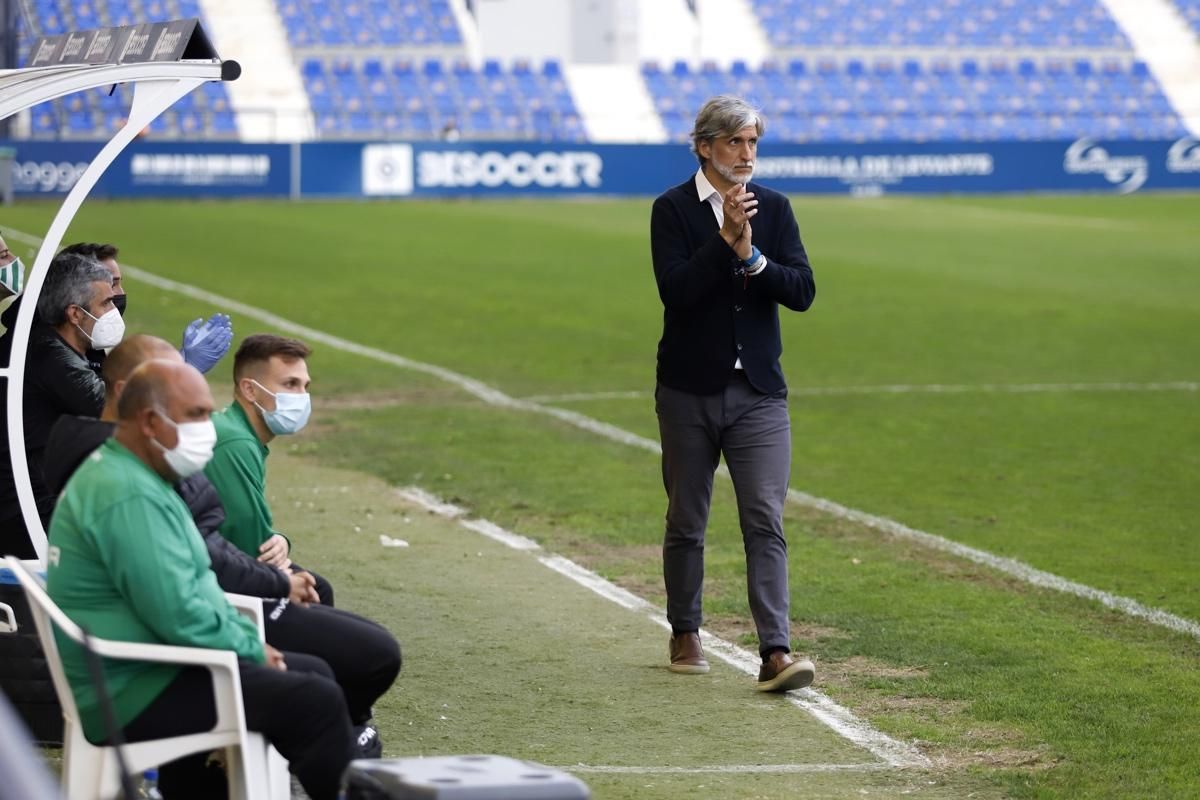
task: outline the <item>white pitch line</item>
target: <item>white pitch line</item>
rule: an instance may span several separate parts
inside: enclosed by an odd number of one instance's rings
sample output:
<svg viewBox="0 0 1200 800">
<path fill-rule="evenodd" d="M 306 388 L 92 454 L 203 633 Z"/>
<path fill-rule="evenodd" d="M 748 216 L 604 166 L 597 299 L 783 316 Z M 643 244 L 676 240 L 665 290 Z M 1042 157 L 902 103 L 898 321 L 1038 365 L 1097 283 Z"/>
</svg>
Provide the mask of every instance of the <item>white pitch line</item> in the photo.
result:
<svg viewBox="0 0 1200 800">
<path fill-rule="evenodd" d="M 653 775 L 754 774 L 794 774 L 871 771 L 887 769 L 892 765 L 875 762 L 858 764 L 803 764 L 751 765 L 720 765 L 696 767 L 652 766 L 612 766 L 579 764 L 571 766 L 562 766 L 557 769 L 573 773 Z"/>
<path fill-rule="evenodd" d="M 456 518 L 466 515 L 466 510 L 453 504 L 443 502 L 435 496 L 417 487 L 408 487 L 397 491 L 402 497 L 426 508 L 443 517 Z"/>
<path fill-rule="evenodd" d="M 127 264 L 121 268 L 130 276 L 161 289 L 184 295 L 263 322 L 276 328 L 345 352 L 438 377 L 490 405 L 546 415 L 613 441 L 657 454 L 662 452 L 658 442 L 573 411 L 514 398 L 482 382 L 440 366 L 428 364 L 369 347 L 290 321 L 259 308 L 186 284 L 160 277 Z M 816 509 L 938 550 L 955 554 L 1033 584 L 1101 603 L 1105 606 L 1169 629 L 1200 639 L 1200 623 L 1140 603 L 1132 599 L 1102 591 L 1034 568 L 1014 559 L 1002 557 L 958 543 L 941 536 L 914 529 L 897 522 L 843 506 L 835 502 L 789 489 L 788 499 L 799 505 Z M 40 239 L 13 229 L 7 229 L 8 237 L 38 246 Z"/>
<path fill-rule="evenodd" d="M 826 396 L 912 394 L 967 394 L 971 393 L 992 394 L 1143 392 L 1200 392 L 1200 382 L 1190 381 L 1132 382 L 1107 381 L 1103 382 L 1035 383 L 1021 384 L 908 384 L 818 387 L 789 386 L 789 396 Z M 534 395 L 523 398 L 526 403 L 562 403 L 617 399 L 647 399 L 653 395 L 649 391 L 602 391 L 601 392 Z"/>
<path fill-rule="evenodd" d="M 838 734 L 875 755 L 891 767 L 929 767 L 931 762 L 911 746 L 889 737 L 818 691 L 807 688 L 787 693 L 788 700 L 810 714 Z M 664 614 L 644 599 L 560 555 L 537 555 L 540 563 L 623 608 L 640 613 L 647 619 L 669 631 L 670 625 Z M 411 487 L 397 490 L 398 495 L 438 515 L 457 520 L 462 527 L 484 534 L 514 549 L 527 552 L 538 547 L 534 542 L 532 548 L 525 545 L 527 538 L 504 529 L 487 520 L 464 519 L 457 507 L 450 506 L 453 511 L 446 513 L 447 504 L 425 491 Z M 701 634 L 708 653 L 744 673 L 756 677 L 761 661 L 756 655 L 703 629 Z"/>
<path fill-rule="evenodd" d="M 787 498 L 800 505 L 816 509 L 837 517 L 937 550 L 949 553 L 989 567 L 1031 584 L 1097 602 L 1107 607 L 1160 626 L 1200 639 L 1200 623 L 1141 603 L 1130 598 L 1111 594 L 1036 568 L 1014 559 L 1000 556 L 904 525 L 895 521 L 846 507 L 826 499 L 789 489 Z"/>
<path fill-rule="evenodd" d="M 501 543 L 513 549 L 526 551 L 539 550 L 540 546 L 537 542 L 506 530 L 486 520 L 481 519 L 461 520 L 462 526 Z"/>
</svg>

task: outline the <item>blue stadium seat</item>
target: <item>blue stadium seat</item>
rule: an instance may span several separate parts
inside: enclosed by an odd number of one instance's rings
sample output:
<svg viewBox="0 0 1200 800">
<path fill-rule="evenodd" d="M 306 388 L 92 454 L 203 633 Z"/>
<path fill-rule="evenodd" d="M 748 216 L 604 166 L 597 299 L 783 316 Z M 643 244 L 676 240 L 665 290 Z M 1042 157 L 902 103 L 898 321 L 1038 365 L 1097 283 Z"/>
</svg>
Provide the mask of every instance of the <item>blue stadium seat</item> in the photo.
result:
<svg viewBox="0 0 1200 800">
<path fill-rule="evenodd" d="M 1070 137 L 1094 133 L 1133 135 L 1137 128 L 1123 118 L 1133 114 L 1161 122 L 1160 137 L 1182 125 L 1157 83 L 1142 64 L 1077 58 L 1016 59 L 993 55 L 985 64 L 970 55 L 957 59 L 941 53 L 925 63 L 912 57 L 898 66 L 886 56 L 867 64 L 859 59 L 792 59 L 785 74 L 774 64 L 757 71 L 740 67 L 723 72 L 706 66 L 698 76 L 678 65 L 669 72 L 651 68 L 641 70 L 645 85 L 672 141 L 685 139 L 694 112 L 707 97 L 716 92 L 737 92 L 762 105 L 771 119 L 770 136 L 798 142 L 836 137 L 857 142 L 882 139 L 929 140 Z"/>
<path fill-rule="evenodd" d="M 301 64 L 319 136 L 400 136 L 433 139 L 452 118 L 465 136 L 530 138 L 543 135 L 552 138 L 559 135 L 581 140 L 587 137 L 558 62 L 548 62 L 535 71 L 528 62 L 517 62 L 507 69 L 497 61 L 489 61 L 479 70 L 463 59 L 449 62 L 425 58 L 415 67 L 410 59 L 395 59 L 386 64 L 378 58 L 355 59 L 307 57 Z"/>
<path fill-rule="evenodd" d="M 1128 41 L 1099 0 L 1059 0 L 1047 3 L 1013 0 L 1000 4 L 978 0 L 862 0 L 813 4 L 800 0 L 752 0 L 752 5 L 773 48 L 799 51 L 814 47 L 912 47 L 944 49 L 989 47 L 1018 48 L 1065 48 L 1080 47 L 1128 49 Z"/>
<path fill-rule="evenodd" d="M 26 11 L 36 14 L 34 29 L 45 35 L 108 25 L 120 25 L 172 19 L 203 17 L 197 0 L 34 0 L 25 6 Z M 62 136 L 78 139 L 105 139 L 123 125 L 132 101 L 132 87 L 119 84 L 112 93 L 97 90 L 68 96 L 35 110 L 31 117 L 31 134 L 39 138 Z M 184 95 L 167 114 L 151 125 L 151 133 L 161 137 L 206 136 L 211 130 L 209 115 L 218 110 L 232 117 L 225 86 L 218 83 L 208 83 L 201 90 Z M 18 53 L 27 58 L 31 32 L 23 14 L 18 21 Z"/>
<path fill-rule="evenodd" d="M 1200 0 L 1174 0 L 1177 6 L 1184 19 L 1188 21 L 1199 38 L 1200 36 Z"/>
</svg>

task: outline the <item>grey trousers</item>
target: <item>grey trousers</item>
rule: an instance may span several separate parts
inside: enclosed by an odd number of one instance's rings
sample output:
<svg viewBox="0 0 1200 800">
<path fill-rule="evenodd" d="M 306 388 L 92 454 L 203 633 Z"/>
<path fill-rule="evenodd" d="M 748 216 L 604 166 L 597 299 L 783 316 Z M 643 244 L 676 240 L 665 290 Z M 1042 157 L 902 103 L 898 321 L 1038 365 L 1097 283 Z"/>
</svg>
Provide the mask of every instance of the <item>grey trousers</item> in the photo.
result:
<svg viewBox="0 0 1200 800">
<path fill-rule="evenodd" d="M 662 447 L 662 473 L 668 499 L 663 554 L 668 619 L 675 631 L 698 631 L 702 622 L 702 587 L 704 571 L 704 543 L 712 493 L 714 473 L 722 453 L 734 484 L 746 558 L 749 606 L 757 629 L 761 654 L 779 648 L 790 649 L 787 547 L 781 519 L 790 475 L 791 447 L 790 426 L 785 391 L 772 395 L 760 394 L 737 369 L 722 393 L 695 396 L 658 384 L 655 395 Z"/>
</svg>

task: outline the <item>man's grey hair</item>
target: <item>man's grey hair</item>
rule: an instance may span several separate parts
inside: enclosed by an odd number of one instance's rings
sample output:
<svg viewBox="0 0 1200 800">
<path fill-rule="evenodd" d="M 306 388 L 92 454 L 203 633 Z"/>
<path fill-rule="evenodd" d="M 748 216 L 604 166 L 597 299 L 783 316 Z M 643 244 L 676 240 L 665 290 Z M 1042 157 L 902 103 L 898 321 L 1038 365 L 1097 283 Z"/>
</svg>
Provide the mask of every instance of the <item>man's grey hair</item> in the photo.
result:
<svg viewBox="0 0 1200 800">
<path fill-rule="evenodd" d="M 70 253 L 60 253 L 51 261 L 42 290 L 37 302 L 37 311 L 41 320 L 55 327 L 67 320 L 66 310 L 73 304 L 87 309 L 93 293 L 93 283 L 100 281 L 111 287 L 113 278 L 111 272 L 97 260 L 89 256 Z"/>
<path fill-rule="evenodd" d="M 698 113 L 691 136 L 691 149 L 702 166 L 707 160 L 699 153 L 699 143 L 703 141 L 711 141 L 724 136 L 730 136 L 748 126 L 755 126 L 758 136 L 762 136 L 765 129 L 765 122 L 760 111 L 741 98 L 730 95 L 719 95 L 708 100 Z"/>
</svg>

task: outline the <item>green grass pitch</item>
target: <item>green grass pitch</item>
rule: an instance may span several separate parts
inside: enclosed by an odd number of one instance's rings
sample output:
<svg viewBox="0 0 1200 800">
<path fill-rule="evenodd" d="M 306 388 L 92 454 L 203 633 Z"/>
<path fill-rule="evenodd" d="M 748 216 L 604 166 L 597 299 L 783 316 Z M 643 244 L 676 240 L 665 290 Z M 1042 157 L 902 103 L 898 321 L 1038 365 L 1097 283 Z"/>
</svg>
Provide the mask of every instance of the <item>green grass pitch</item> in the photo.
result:
<svg viewBox="0 0 1200 800">
<path fill-rule="evenodd" d="M 1200 380 L 1200 197 L 795 198 L 794 205 L 819 289 L 810 313 L 783 315 L 784 366 L 792 391 L 793 487 L 1188 618 L 1200 620 L 1200 420 L 1195 383 Z M 490 749 L 551 763 L 729 765 L 854 761 L 836 739 L 750 694 L 747 681 L 724 674 L 686 694 L 651 668 L 666 654 L 662 631 L 621 622 L 615 607 L 571 615 L 569 592 L 529 567 L 471 572 L 476 545 L 386 500 L 385 484 L 421 486 L 565 555 L 656 603 L 662 599 L 657 550 L 664 504 L 656 457 L 533 412 L 492 407 L 437 378 L 321 346 L 312 361 L 316 410 L 314 429 L 275 448 L 281 457 L 271 485 L 286 520 L 363 610 L 387 620 L 407 643 L 408 664 L 382 724 L 389 755 Z M 876 796 L 1189 797 L 1200 783 L 1200 641 L 811 510 L 794 506 L 788 511 L 795 643 L 818 663 L 818 687 L 894 737 L 915 742 L 936 764 L 930 773 L 585 775 L 600 797 L 754 797 L 811 790 L 809 796 Z M 473 377 L 516 398 L 534 396 L 654 440 L 653 369 L 661 312 L 649 264 L 648 199 L 586 202 L 305 203 L 87 203 L 66 239 L 116 241 L 128 263 L 265 309 L 312 328 Z M 753 650 L 732 492 L 719 482 L 710 529 L 705 611 L 713 630 Z M 186 321 L 214 309 L 129 279 L 131 327 L 176 337 Z M 346 508 L 315 516 L 289 492 L 326 469 L 354 471 Z M 490 680 L 463 684 L 456 713 L 438 721 L 446 663 L 484 659 L 501 654 Z M 4 209 L 0 230 L 42 235 L 55 208 L 33 204 Z M 402 555 L 354 532 L 368 511 L 368 531 L 403 537 L 407 512 L 423 532 Z M 583 682 L 576 706 L 560 688 L 539 706 L 535 675 L 551 681 L 561 655 L 561 672 Z M 530 706 L 557 732 L 547 750 L 528 747 L 536 719 L 505 725 Z M 676 708 L 690 697 L 702 712 L 652 735 L 657 709 Z M 437 578 L 438 565 L 478 587 L 478 593 L 460 597 Z M 798 746 L 757 743 L 754 725 L 772 725 Z M 472 625 L 491 600 L 518 616 Z M 537 614 L 539 590 L 564 607 Z M 234 314 L 238 334 L 265 329 Z M 212 381 L 227 398 L 227 374 Z"/>
</svg>

